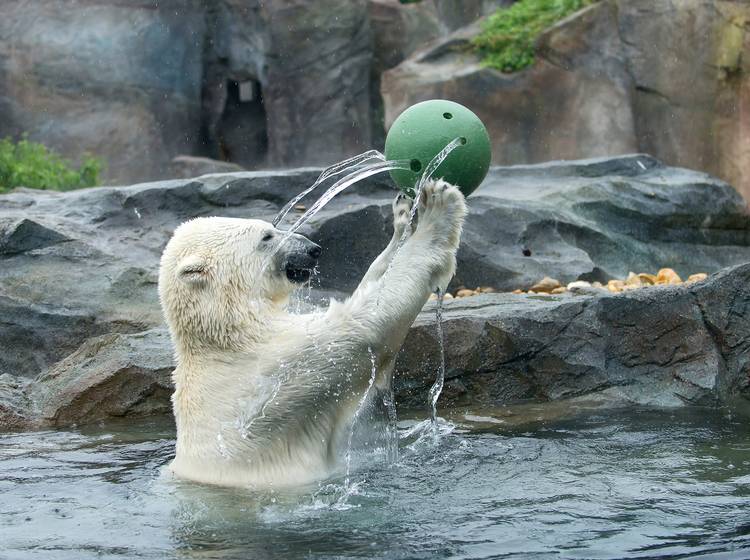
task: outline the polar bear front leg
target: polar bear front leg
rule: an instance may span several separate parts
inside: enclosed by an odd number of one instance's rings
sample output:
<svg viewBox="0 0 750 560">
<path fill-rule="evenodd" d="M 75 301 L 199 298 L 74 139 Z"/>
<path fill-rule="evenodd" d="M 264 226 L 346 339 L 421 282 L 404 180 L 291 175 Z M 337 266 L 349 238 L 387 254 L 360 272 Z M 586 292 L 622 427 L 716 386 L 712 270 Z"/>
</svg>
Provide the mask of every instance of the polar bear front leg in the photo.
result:
<svg viewBox="0 0 750 560">
<path fill-rule="evenodd" d="M 405 242 L 411 234 L 413 229 L 411 218 L 412 201 L 405 194 L 399 194 L 394 200 L 392 204 L 394 231 L 393 235 L 389 243 L 382 253 L 371 264 L 359 285 L 357 290 L 363 290 L 374 281 L 382 277 L 387 270 L 399 246 Z"/>
<path fill-rule="evenodd" d="M 394 251 L 391 264 L 386 273 L 371 283 L 375 290 L 358 290 L 348 302 L 350 311 L 358 323 L 366 327 L 365 331 L 375 346 L 385 345 L 392 354 L 398 350 L 409 328 L 432 292 L 445 289 L 455 270 L 455 259 L 466 209 L 464 197 L 458 189 L 442 181 L 431 181 L 426 184 L 421 198 L 419 219 L 416 229 L 400 248 Z"/>
</svg>

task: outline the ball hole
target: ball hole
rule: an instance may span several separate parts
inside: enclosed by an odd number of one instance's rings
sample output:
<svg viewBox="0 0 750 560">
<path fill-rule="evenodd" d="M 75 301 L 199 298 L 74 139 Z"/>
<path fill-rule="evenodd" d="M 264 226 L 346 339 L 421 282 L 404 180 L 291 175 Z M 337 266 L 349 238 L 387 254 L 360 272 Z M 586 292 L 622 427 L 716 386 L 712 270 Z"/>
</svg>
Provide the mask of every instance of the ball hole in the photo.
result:
<svg viewBox="0 0 750 560">
<path fill-rule="evenodd" d="M 467 139 L 464 137 L 460 137 L 460 143 L 461 145 L 465 145 L 467 143 Z"/>
<path fill-rule="evenodd" d="M 446 112 L 442 114 L 445 119 L 452 119 L 453 117 L 452 113 Z"/>
<path fill-rule="evenodd" d="M 410 168 L 413 172 L 417 172 L 421 171 L 422 167 L 422 165 L 420 161 L 416 159 L 412 159 L 410 162 Z"/>
</svg>

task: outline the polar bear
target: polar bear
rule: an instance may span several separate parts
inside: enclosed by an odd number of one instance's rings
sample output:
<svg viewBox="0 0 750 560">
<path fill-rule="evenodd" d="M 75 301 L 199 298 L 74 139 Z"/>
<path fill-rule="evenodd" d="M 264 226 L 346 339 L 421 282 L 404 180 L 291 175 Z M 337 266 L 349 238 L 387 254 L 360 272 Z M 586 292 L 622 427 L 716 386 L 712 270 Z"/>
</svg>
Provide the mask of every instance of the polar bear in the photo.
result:
<svg viewBox="0 0 750 560">
<path fill-rule="evenodd" d="M 411 325 L 433 291 L 445 288 L 454 273 L 456 253 L 466 212 L 464 197 L 457 188 L 441 181 L 430 181 L 423 188 L 416 225 L 410 225 L 411 201 L 400 194 L 393 203 L 394 235 L 384 252 L 377 257 L 350 298 L 342 302 L 332 301 L 328 309 L 304 315 L 291 314 L 284 308 L 294 287 L 308 280 L 322 249 L 299 234 L 288 235 L 261 220 L 213 217 L 194 219 L 179 226 L 162 254 L 159 277 L 159 296 L 175 349 L 173 408 L 177 427 L 176 455 L 169 468 L 178 477 L 208 484 L 262 488 L 306 484 L 329 476 L 338 464 L 338 448 L 376 367 L 378 385 L 389 384 L 396 356 Z"/>
</svg>

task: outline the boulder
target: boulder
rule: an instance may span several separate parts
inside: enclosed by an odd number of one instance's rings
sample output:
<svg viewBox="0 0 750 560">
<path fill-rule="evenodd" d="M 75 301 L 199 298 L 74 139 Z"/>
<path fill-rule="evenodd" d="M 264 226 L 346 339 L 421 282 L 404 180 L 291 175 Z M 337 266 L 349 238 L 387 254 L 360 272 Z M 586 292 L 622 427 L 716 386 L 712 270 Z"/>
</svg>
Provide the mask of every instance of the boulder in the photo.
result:
<svg viewBox="0 0 750 560">
<path fill-rule="evenodd" d="M 445 302 L 443 313 L 447 381 L 442 404 L 471 405 L 508 403 L 521 400 L 552 401 L 582 397 L 599 397 L 613 407 L 616 403 L 673 407 L 685 404 L 716 405 L 740 395 L 750 399 L 750 340 L 746 335 L 750 326 L 750 264 L 727 269 L 700 283 L 677 286 L 657 286 L 619 294 L 549 296 L 489 294 Z M 400 405 L 425 406 L 427 390 L 434 380 L 440 354 L 433 303 L 429 303 L 413 326 L 397 361 L 396 387 Z"/>
<path fill-rule="evenodd" d="M 243 172 L 117 187 L 102 187 L 62 193 L 19 189 L 0 198 L 0 348 L 0 420 L 5 426 L 20 425 L 29 418 L 46 425 L 92 420 L 100 408 L 105 415 L 142 414 L 158 410 L 167 393 L 171 351 L 164 335 L 156 288 L 159 255 L 177 224 L 194 217 L 216 215 L 271 220 L 287 201 L 314 181 L 321 169 L 299 169 L 280 172 Z M 669 266 L 682 278 L 750 261 L 750 218 L 743 200 L 730 186 L 702 173 L 667 167 L 644 154 L 615 158 L 491 169 L 485 184 L 471 196 L 454 286 L 491 287 L 504 291 L 530 287 L 547 275 L 562 283 L 626 278 L 630 270 L 655 272 Z M 314 301 L 350 292 L 392 235 L 391 201 L 397 191 L 388 177 L 382 174 L 359 183 L 337 197 L 300 230 L 324 247 Z M 451 309 L 496 307 L 500 323 L 512 320 L 500 313 L 540 312 L 540 322 L 551 327 L 576 311 L 583 300 L 534 299 L 517 300 L 509 294 L 482 294 L 445 304 L 449 318 Z M 692 318 L 697 310 L 682 296 L 701 293 L 702 282 L 654 293 L 674 297 L 674 310 Z M 716 340 L 726 331 L 725 323 L 737 322 L 733 311 L 722 311 L 718 297 L 704 306 Z M 583 290 L 603 306 L 626 300 L 629 306 L 612 312 L 612 317 L 645 312 L 646 307 L 632 308 L 641 299 L 611 300 L 611 293 Z M 572 373 L 564 386 L 538 395 L 560 398 L 576 393 Z M 430 371 L 408 365 L 414 387 L 422 387 Z M 519 387 L 491 393 L 498 399 L 532 395 Z M 731 352 L 741 342 L 727 338 L 723 361 L 741 363 Z M 580 376 L 580 390 L 594 390 L 596 377 Z M 280 227 L 286 227 L 301 216 L 302 208 L 289 214 Z M 478 358 L 465 359 L 464 372 L 469 378 Z M 427 336 L 428 318 L 409 340 Z M 102 404 L 87 409 L 89 397 Z M 478 332 L 479 318 L 466 332 Z M 550 333 L 539 326 L 539 340 Z M 486 339 L 501 346 L 503 337 Z M 471 341 L 458 337 L 457 348 Z M 689 374 L 702 385 L 696 369 Z M 477 365 L 477 380 L 486 371 Z M 477 352 L 490 352 L 489 347 L 479 346 Z M 399 390 L 408 403 L 407 388 Z M 78 391 L 90 396 L 78 401 Z"/>
<path fill-rule="evenodd" d="M 126 3 L 116 0 L 104 0 L 93 3 L 87 0 L 36 2 L 11 0 L 0 3 L 0 137 L 28 134 L 29 139 L 42 142 L 76 161 L 87 151 L 107 162 L 106 177 L 112 181 L 137 181 L 161 176 L 174 155 L 191 152 L 197 146 L 200 118 L 203 37 L 205 28 L 202 3 L 192 0 L 148 0 Z"/>
</svg>

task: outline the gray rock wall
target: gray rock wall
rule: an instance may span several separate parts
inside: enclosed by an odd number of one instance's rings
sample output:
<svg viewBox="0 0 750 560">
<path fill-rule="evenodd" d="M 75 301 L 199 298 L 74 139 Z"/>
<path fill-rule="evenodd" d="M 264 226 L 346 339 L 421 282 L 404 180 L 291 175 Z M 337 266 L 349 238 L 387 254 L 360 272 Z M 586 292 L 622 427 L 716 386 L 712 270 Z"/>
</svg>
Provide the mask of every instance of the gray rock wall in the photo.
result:
<svg viewBox="0 0 750 560">
<path fill-rule="evenodd" d="M 0 3 L 0 138 L 27 133 L 30 139 L 52 147 L 76 161 L 88 151 L 108 162 L 107 176 L 114 181 L 133 181 L 162 176 L 173 155 L 194 151 L 197 147 L 200 119 L 203 44 L 205 28 L 202 2 L 142 0 L 135 2 L 76 0 L 45 0 L 37 2 L 9 0 Z"/>
<path fill-rule="evenodd" d="M 643 151 L 671 164 L 709 171 L 732 183 L 744 196 L 750 196 L 750 167 L 746 139 L 750 131 L 744 92 L 747 88 L 747 62 L 742 55 L 750 43 L 747 23 L 750 19 L 750 6 L 744 2 L 704 0 L 603 0 L 550 28 L 538 39 L 536 63 L 524 71 L 508 74 L 484 67 L 469 47 L 469 40 L 479 32 L 479 24 L 472 24 L 427 47 L 381 77 L 386 127 L 407 107 L 420 101 L 443 96 L 470 106 L 486 122 L 493 144 L 493 162 L 497 164 L 532 163 L 561 158 L 570 159 Z"/>
</svg>

